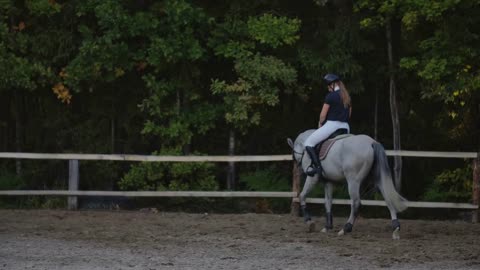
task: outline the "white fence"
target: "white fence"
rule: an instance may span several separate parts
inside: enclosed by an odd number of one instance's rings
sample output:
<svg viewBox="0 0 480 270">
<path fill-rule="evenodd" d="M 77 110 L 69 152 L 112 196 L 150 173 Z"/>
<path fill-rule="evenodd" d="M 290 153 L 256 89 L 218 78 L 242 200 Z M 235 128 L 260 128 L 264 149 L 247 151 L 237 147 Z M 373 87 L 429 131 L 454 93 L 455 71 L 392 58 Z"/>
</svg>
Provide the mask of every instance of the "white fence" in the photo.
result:
<svg viewBox="0 0 480 270">
<path fill-rule="evenodd" d="M 21 159 L 46 159 L 69 160 L 69 190 L 0 190 L 0 196 L 30 196 L 34 195 L 57 196 L 69 196 L 69 209 L 77 209 L 77 196 L 114 196 L 137 197 L 223 197 L 292 198 L 292 212 L 296 212 L 298 205 L 298 194 L 300 190 L 300 177 L 295 163 L 293 171 L 293 184 L 291 192 L 274 192 L 216 191 L 78 191 L 79 175 L 79 160 L 137 161 L 148 162 L 255 162 L 292 161 L 292 155 L 266 155 L 244 156 L 163 156 L 141 155 L 122 155 L 84 154 L 60 154 L 38 153 L 22 153 L 0 152 L 0 158 Z M 473 165 L 474 169 L 473 176 L 472 204 L 468 203 L 434 202 L 409 202 L 408 207 L 433 208 L 445 208 L 468 209 L 473 210 L 473 221 L 478 223 L 478 214 L 480 195 L 480 162 L 479 153 L 471 152 L 443 152 L 421 151 L 396 151 L 386 150 L 387 155 L 392 156 L 424 157 L 435 158 L 452 158 L 473 159 Z M 362 200 L 362 205 L 385 206 L 385 201 L 369 200 Z M 308 198 L 307 203 L 324 203 L 324 199 L 318 198 Z M 350 204 L 350 200 L 334 199 L 333 204 Z"/>
</svg>

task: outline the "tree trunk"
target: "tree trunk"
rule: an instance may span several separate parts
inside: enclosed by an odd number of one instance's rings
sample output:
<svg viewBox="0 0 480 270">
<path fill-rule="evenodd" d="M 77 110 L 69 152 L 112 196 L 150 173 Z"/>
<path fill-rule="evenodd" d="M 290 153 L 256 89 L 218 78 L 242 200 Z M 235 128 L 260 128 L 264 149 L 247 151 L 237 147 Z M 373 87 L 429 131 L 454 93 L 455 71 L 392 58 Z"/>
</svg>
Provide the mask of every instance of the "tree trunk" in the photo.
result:
<svg viewBox="0 0 480 270">
<path fill-rule="evenodd" d="M 115 152 L 115 118 L 112 112 L 111 121 L 111 153 L 114 154 Z"/>
<path fill-rule="evenodd" d="M 387 19 L 386 26 L 386 33 L 388 53 L 389 82 L 389 96 L 391 116 L 392 121 L 393 135 L 393 146 L 394 150 L 401 150 L 400 137 L 400 125 L 398 111 L 398 106 L 396 96 L 395 70 L 394 65 L 394 61 L 392 39 L 392 24 L 391 19 Z M 400 191 L 401 187 L 402 160 L 400 156 L 394 156 L 394 176 L 395 184 L 397 191 Z"/>
<path fill-rule="evenodd" d="M 374 117 L 374 139 L 377 140 L 378 136 L 378 96 L 379 94 L 378 87 L 375 91 L 375 100 Z"/>
<path fill-rule="evenodd" d="M 15 148 L 16 152 L 22 152 L 22 143 L 21 145 L 22 138 L 22 127 L 21 118 L 22 120 L 21 113 L 22 110 L 21 106 L 22 102 L 21 101 L 21 95 L 19 94 L 19 90 L 15 89 L 14 92 L 14 104 L 15 126 Z M 22 174 L 22 164 L 20 159 L 16 159 L 16 172 L 17 176 L 23 175 Z"/>
<path fill-rule="evenodd" d="M 18 91 L 20 90 L 16 89 L 13 89 L 14 93 L 14 102 L 13 106 L 15 121 L 15 148 L 16 152 L 20 152 L 22 151 L 21 144 L 21 132 L 22 128 L 21 123 L 21 118 L 20 114 L 21 110 L 21 101 L 20 99 L 21 97 Z M 16 159 L 16 173 L 19 177 L 22 173 L 22 164 L 20 159 Z M 10 18 L 10 29 L 12 29 L 15 25 L 15 19 L 12 15 Z"/>
<path fill-rule="evenodd" d="M 228 168 L 227 181 L 227 189 L 230 190 L 234 190 L 235 188 L 235 162 L 229 162 Z M 228 152 L 229 156 L 233 156 L 235 153 L 235 134 L 233 130 L 230 130 L 229 137 L 229 141 Z"/>
<path fill-rule="evenodd" d="M 111 143 L 110 141 L 111 147 L 111 153 L 114 154 L 115 152 L 115 97 L 114 99 L 115 95 L 113 88 L 112 86 L 111 91 L 111 101 L 110 99 L 111 105 L 110 117 L 111 127 Z"/>
</svg>

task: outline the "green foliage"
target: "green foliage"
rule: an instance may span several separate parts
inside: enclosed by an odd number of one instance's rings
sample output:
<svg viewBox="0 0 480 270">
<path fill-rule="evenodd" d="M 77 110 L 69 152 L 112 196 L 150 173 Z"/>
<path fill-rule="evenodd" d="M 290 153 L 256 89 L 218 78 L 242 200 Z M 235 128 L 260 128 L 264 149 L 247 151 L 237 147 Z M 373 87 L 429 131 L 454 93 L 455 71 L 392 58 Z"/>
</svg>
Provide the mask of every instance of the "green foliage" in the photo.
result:
<svg viewBox="0 0 480 270">
<path fill-rule="evenodd" d="M 4 207 L 24 208 L 31 209 L 67 209 L 67 201 L 66 197 L 56 197 L 30 196 L 32 197 L 21 198 L 14 201 L 5 202 L 3 206 Z M 0 206 L 2 206 L 1 201 Z"/>
<path fill-rule="evenodd" d="M 143 134 L 155 135 L 162 139 L 162 145 L 170 147 L 174 146 L 179 147 L 190 143 L 193 136 L 200 134 L 204 134 L 209 130 L 215 127 L 215 120 L 220 112 L 216 107 L 208 106 L 205 99 L 198 93 L 198 89 L 185 89 L 182 83 L 173 81 L 157 81 L 154 76 L 148 75 L 144 77 L 147 87 L 152 91 L 148 98 L 144 99 L 140 107 L 142 111 L 148 114 L 148 118 L 142 131 Z M 184 93 L 184 102 L 198 104 L 194 107 L 183 108 L 179 103 L 179 94 Z"/>
<path fill-rule="evenodd" d="M 31 197 L 4 197 L 0 198 L 0 207 L 29 208 L 42 208 L 51 209 L 62 208 L 66 208 L 66 202 L 67 202 L 65 197 L 53 197 L 33 196 Z M 23 177 L 18 176 L 7 167 L 2 166 L 0 169 L 0 190 L 20 190 L 25 189 L 29 187 L 29 183 L 25 179 L 31 178 L 31 176 L 27 175 Z"/>
<path fill-rule="evenodd" d="M 409 11 L 405 13 L 402 19 L 402 23 L 405 27 L 406 29 L 410 31 L 415 29 L 418 25 L 419 21 L 419 15 L 417 11 Z"/>
<path fill-rule="evenodd" d="M 216 80 L 212 81 L 211 89 L 214 94 L 223 95 L 225 104 L 229 108 L 225 114 L 225 118 L 228 123 L 231 123 L 243 132 L 244 132 L 251 126 L 259 125 L 261 120 L 261 110 L 258 109 L 266 106 L 273 107 L 279 104 L 279 94 L 282 89 L 292 87 L 296 80 L 296 70 L 275 57 L 269 56 L 262 56 L 258 54 L 251 58 L 238 60 L 235 65 L 235 69 L 240 78 L 235 82 L 230 85 L 224 81 Z"/>
<path fill-rule="evenodd" d="M 252 42 L 247 42 L 243 43 L 238 41 L 233 41 L 231 40 L 220 44 L 215 47 L 215 53 L 218 55 L 225 56 L 223 57 L 228 58 L 241 59 L 249 57 L 253 55 L 252 49 L 254 48 L 254 43 Z"/>
<path fill-rule="evenodd" d="M 226 58 L 241 59 L 247 57 L 251 57 L 254 53 L 256 43 L 252 40 L 248 33 L 248 30 L 246 22 L 238 18 L 238 16 L 225 16 L 224 22 L 215 24 L 215 26 L 211 32 L 211 36 L 208 40 L 208 45 L 213 49 L 216 56 L 221 56 Z"/>
<path fill-rule="evenodd" d="M 39 85 L 39 76 L 49 76 L 49 70 L 39 63 L 32 62 L 28 59 L 11 52 L 9 46 L 5 43 L 0 43 L 0 89 L 22 89 L 35 90 Z"/>
<path fill-rule="evenodd" d="M 436 177 L 432 184 L 427 190 L 423 198 L 428 201 L 445 201 L 466 202 L 470 201 L 471 197 L 472 189 L 472 175 L 473 173 L 471 165 L 467 165 L 467 166 L 463 168 L 459 168 L 452 170 L 446 170 L 444 171 Z"/>
<path fill-rule="evenodd" d="M 23 179 L 15 174 L 11 172 L 10 172 L 5 168 L 1 168 L 0 171 L 0 190 L 16 190 L 21 189 L 25 187 L 25 183 Z"/>
<path fill-rule="evenodd" d="M 65 79 L 66 84 L 78 91 L 82 90 L 82 83 L 86 84 L 89 90 L 94 85 L 100 82 L 113 82 L 134 68 L 136 61 L 140 60 L 146 53 L 144 47 L 135 44 L 131 44 L 131 39 L 136 39 L 142 41 L 146 38 L 145 35 L 154 31 L 158 23 L 153 14 L 137 13 L 132 16 L 125 6 L 114 0 L 102 1 L 90 0 L 83 2 L 76 7 L 76 14 L 81 21 L 78 25 L 78 30 L 83 36 L 83 41 L 79 49 L 79 53 L 70 62 L 65 69 L 67 75 Z M 143 42 L 138 42 L 137 44 L 143 44 Z"/>
<path fill-rule="evenodd" d="M 12 10 L 14 7 L 14 2 L 10 0 L 0 0 L 0 19 L 2 19 L 2 20 L 8 17 L 9 14 L 11 14 Z"/>
<path fill-rule="evenodd" d="M 167 1 L 163 9 L 166 16 L 164 20 L 159 21 L 159 31 L 155 35 L 151 37 L 151 43 L 148 49 L 148 60 L 153 65 L 159 65 L 165 61 L 168 63 L 174 63 L 182 61 L 194 61 L 204 57 L 205 51 L 198 37 L 201 33 L 202 28 L 206 27 L 208 23 L 208 19 L 201 9 L 195 8 L 190 4 L 184 1 Z"/>
<path fill-rule="evenodd" d="M 121 190 L 136 190 L 159 191 L 203 190 L 213 191 L 218 190 L 219 187 L 213 174 L 214 165 L 210 163 L 152 163 L 143 163 L 131 166 L 130 171 L 124 175 L 118 184 Z"/>
<path fill-rule="evenodd" d="M 0 27 L 0 90 L 29 90 L 33 91 L 50 84 L 54 77 L 53 71 L 51 67 L 52 56 L 46 53 L 47 48 L 51 48 L 51 46 L 42 47 L 44 39 L 49 34 L 50 24 L 43 24 L 39 23 L 45 16 L 49 17 L 59 13 L 61 9 L 60 5 L 47 1 L 31 0 L 25 2 L 26 8 L 22 9 L 19 3 L 12 1 L 6 4 L 2 3 Z M 59 54 L 62 50 L 56 45 L 54 53 Z M 49 45 L 54 44 L 56 40 L 49 37 Z"/>
<path fill-rule="evenodd" d="M 425 65 L 424 69 L 418 73 L 420 74 L 419 75 L 427 80 L 437 80 L 441 78 L 442 74 L 444 74 L 445 70 L 446 70 L 447 60 L 445 59 L 441 59 L 433 58 L 428 61 Z"/>
<path fill-rule="evenodd" d="M 111 0 L 107 1 L 89 0 L 77 7 L 77 15 L 86 19 L 94 17 L 94 23 L 87 21 L 79 26 L 79 30 L 85 37 L 77 55 L 67 66 L 65 82 L 78 90 L 82 90 L 82 84 L 93 90 L 96 84 L 114 84 L 127 75 L 138 76 L 143 79 L 144 87 L 151 92 L 138 107 L 147 115 L 142 133 L 151 136 L 158 136 L 163 145 L 179 148 L 190 143 L 193 136 L 203 134 L 213 127 L 217 109 L 206 104 L 202 90 L 195 87 L 195 68 L 190 63 L 201 60 L 206 52 L 200 38 L 209 25 L 209 19 L 202 10 L 185 1 L 173 0 L 153 4 L 149 10 L 132 12 L 127 4 Z M 197 106 L 189 107 L 190 102 L 195 102 Z M 177 72 L 183 67 L 183 72 Z"/>
<path fill-rule="evenodd" d="M 63 197 L 47 197 L 49 198 L 45 198 L 41 203 L 40 208 L 47 209 L 66 209 L 67 207 L 67 198 Z"/>
<path fill-rule="evenodd" d="M 423 86 L 420 90 L 423 98 L 443 100 L 451 108 L 446 112 L 453 118 L 462 113 L 468 113 L 472 110 L 462 110 L 463 105 L 472 106 L 465 101 L 472 98 L 476 100 L 480 95 L 479 78 L 477 69 L 473 67 L 479 56 L 478 45 L 478 25 L 479 21 L 474 11 L 479 8 L 479 3 L 475 1 L 463 1 L 459 0 L 439 1 L 424 0 L 420 1 L 396 1 L 395 7 L 392 11 L 396 16 L 401 17 L 402 23 L 409 33 L 408 38 L 414 38 L 412 44 L 418 44 L 412 55 L 403 57 L 400 62 L 400 67 L 417 75 Z M 462 98 L 463 102 L 453 103 L 453 93 L 466 93 Z M 364 4 L 370 1 L 363 1 Z"/>
<path fill-rule="evenodd" d="M 244 173 L 240 174 L 239 179 L 240 184 L 244 185 L 248 191 L 291 191 L 291 185 L 286 175 L 279 172 L 278 166 L 273 165 L 265 169 L 258 169 L 253 172 Z M 266 199 L 262 198 L 257 200 L 256 203 L 255 211 L 261 213 L 271 213 L 272 211 L 277 209 L 284 212 L 290 206 L 290 201 L 281 199 Z"/>
<path fill-rule="evenodd" d="M 291 191 L 291 186 L 288 179 L 286 175 L 279 173 L 277 166 L 272 165 L 268 168 L 254 171 L 255 172 L 244 173 L 240 175 L 239 179 L 240 183 L 244 184 L 248 190 L 255 191 Z"/>
<path fill-rule="evenodd" d="M 61 5 L 55 2 L 56 1 L 35 0 L 26 0 L 25 3 L 26 3 L 26 7 L 30 10 L 31 13 L 39 15 L 51 16 L 61 11 Z"/>
<path fill-rule="evenodd" d="M 256 42 L 274 48 L 284 45 L 293 45 L 299 38 L 298 33 L 300 26 L 300 20 L 274 16 L 270 14 L 264 14 L 257 17 L 249 17 L 247 23 L 236 16 L 227 16 L 226 22 L 219 24 L 213 32 L 213 36 L 209 41 L 209 46 L 213 47 L 216 55 L 234 59 L 234 69 L 238 78 L 231 83 L 218 79 L 213 79 L 210 88 L 214 94 L 223 96 L 225 107 L 225 120 L 243 133 L 250 127 L 260 125 L 262 118 L 262 107 L 276 107 L 279 103 L 279 96 L 282 90 L 289 93 L 296 82 L 297 74 L 295 69 L 278 58 L 273 56 L 265 56 L 256 51 Z"/>
<path fill-rule="evenodd" d="M 273 48 L 276 48 L 281 45 L 292 45 L 300 38 L 297 34 L 300 27 L 300 19 L 291 19 L 284 17 L 276 17 L 270 14 L 264 14 L 259 17 L 253 17 L 249 18 L 247 25 L 248 31 L 251 36 L 262 44 L 266 44 Z"/>
<path fill-rule="evenodd" d="M 430 0 L 412 1 L 388 1 L 362 0 L 355 3 L 356 10 L 361 16 L 360 25 L 369 29 L 371 33 L 376 31 L 380 33 L 385 31 L 384 22 L 389 19 L 393 28 L 394 47 L 398 47 L 399 69 L 394 66 L 397 77 L 405 80 L 401 84 L 401 89 L 412 89 L 403 91 L 400 95 L 405 96 L 411 108 L 418 108 L 430 102 L 442 107 L 436 115 L 435 126 L 443 129 L 450 140 L 466 140 L 475 141 L 474 149 L 478 148 L 478 139 L 473 139 L 473 135 L 478 137 L 478 105 L 480 98 L 480 79 L 478 68 L 474 63 L 478 62 L 480 54 L 479 48 L 478 27 L 480 23 L 476 12 L 480 6 L 479 1 L 463 1 L 459 0 L 437 1 Z"/>
<path fill-rule="evenodd" d="M 417 59 L 413 58 L 405 57 L 401 59 L 399 65 L 400 67 L 408 70 L 412 70 L 416 68 L 418 64 L 419 63 Z"/>
<path fill-rule="evenodd" d="M 163 172 L 164 168 L 158 163 L 141 163 L 143 164 L 136 165 L 132 165 L 128 173 L 124 175 L 118 184 L 121 190 L 165 190 L 166 188 L 160 183 L 164 176 Z"/>
<path fill-rule="evenodd" d="M 347 24 L 341 24 L 327 35 L 329 41 L 328 46 L 328 55 L 322 58 L 322 69 L 325 73 L 333 71 L 341 76 L 350 82 L 349 84 L 352 93 L 357 92 L 362 92 L 363 88 L 362 84 L 358 80 L 352 79 L 360 76 L 362 73 L 364 68 L 357 62 L 356 55 L 369 52 L 371 49 L 362 39 L 358 30 Z M 351 46 L 351 44 L 355 44 L 355 46 Z"/>
</svg>

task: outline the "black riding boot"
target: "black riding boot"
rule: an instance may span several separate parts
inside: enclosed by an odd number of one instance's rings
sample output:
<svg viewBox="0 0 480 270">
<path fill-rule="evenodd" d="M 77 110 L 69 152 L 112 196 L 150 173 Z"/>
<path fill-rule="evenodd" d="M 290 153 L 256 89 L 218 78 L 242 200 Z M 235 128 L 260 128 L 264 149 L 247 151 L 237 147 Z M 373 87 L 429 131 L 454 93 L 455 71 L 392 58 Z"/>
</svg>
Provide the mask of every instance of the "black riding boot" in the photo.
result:
<svg viewBox="0 0 480 270">
<path fill-rule="evenodd" d="M 318 173 L 320 177 L 322 171 L 321 164 L 318 156 L 316 152 L 314 147 L 306 146 L 306 148 L 305 148 L 308 154 L 312 161 L 312 165 L 314 166 L 309 167 L 309 168 L 306 173 L 309 176 L 313 176 Z"/>
</svg>

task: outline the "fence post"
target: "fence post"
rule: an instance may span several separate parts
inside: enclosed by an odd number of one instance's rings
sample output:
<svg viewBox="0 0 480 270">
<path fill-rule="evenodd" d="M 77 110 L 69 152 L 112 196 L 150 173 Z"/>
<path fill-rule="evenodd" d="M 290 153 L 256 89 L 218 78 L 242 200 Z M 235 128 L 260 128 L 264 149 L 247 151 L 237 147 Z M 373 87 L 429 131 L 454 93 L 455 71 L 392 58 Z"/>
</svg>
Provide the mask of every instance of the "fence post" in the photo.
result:
<svg viewBox="0 0 480 270">
<path fill-rule="evenodd" d="M 477 158 L 473 160 L 473 186 L 472 203 L 475 205 L 479 206 L 480 204 L 480 153 L 477 153 Z M 476 209 L 472 211 L 472 222 L 474 223 L 478 223 L 479 221 L 480 209 Z"/>
<path fill-rule="evenodd" d="M 295 202 L 296 197 L 297 198 L 300 191 L 300 171 L 296 162 L 294 160 L 294 164 L 292 172 L 293 177 L 292 182 L 292 191 L 296 193 L 298 195 L 294 198 L 292 198 L 291 209 L 291 215 L 295 216 L 299 216 L 299 202 Z"/>
<path fill-rule="evenodd" d="M 79 186 L 79 161 L 77 160 L 69 160 L 69 181 L 68 190 L 71 191 L 77 191 Z M 76 210 L 78 206 L 77 196 L 69 196 L 68 199 L 68 209 L 71 210 Z"/>
</svg>

